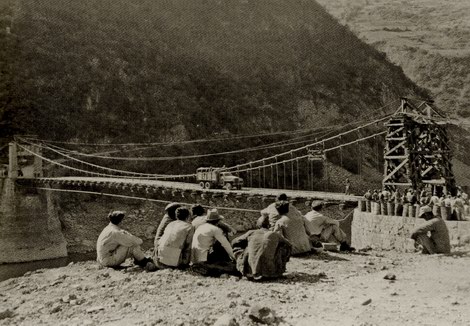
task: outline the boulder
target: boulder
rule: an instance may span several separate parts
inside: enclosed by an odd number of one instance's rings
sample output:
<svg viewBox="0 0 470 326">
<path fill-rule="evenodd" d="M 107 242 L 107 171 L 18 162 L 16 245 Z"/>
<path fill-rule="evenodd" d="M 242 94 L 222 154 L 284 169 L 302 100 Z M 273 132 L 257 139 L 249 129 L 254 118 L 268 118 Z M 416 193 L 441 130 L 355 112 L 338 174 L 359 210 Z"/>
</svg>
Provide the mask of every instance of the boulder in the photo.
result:
<svg viewBox="0 0 470 326">
<path fill-rule="evenodd" d="M 225 315 L 220 316 L 213 325 L 214 326 L 239 326 L 239 324 L 233 316 L 228 314 L 223 314 Z"/>
<path fill-rule="evenodd" d="M 273 324 L 276 320 L 275 312 L 269 308 L 257 305 L 253 305 L 255 306 L 250 307 L 248 315 L 253 321 L 264 324 Z"/>
</svg>

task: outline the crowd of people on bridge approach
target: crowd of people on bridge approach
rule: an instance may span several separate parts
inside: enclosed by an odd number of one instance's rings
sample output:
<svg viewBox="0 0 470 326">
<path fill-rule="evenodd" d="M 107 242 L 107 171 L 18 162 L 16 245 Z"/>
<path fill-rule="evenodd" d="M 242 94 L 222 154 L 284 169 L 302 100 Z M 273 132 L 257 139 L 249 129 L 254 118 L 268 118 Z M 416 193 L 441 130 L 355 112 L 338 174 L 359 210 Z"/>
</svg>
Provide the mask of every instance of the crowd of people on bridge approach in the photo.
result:
<svg viewBox="0 0 470 326">
<path fill-rule="evenodd" d="M 172 203 L 166 206 L 164 215 L 157 229 L 154 244 L 153 256 L 147 258 L 141 248 L 143 241 L 119 226 L 125 216 L 124 211 L 115 211 L 109 214 L 109 225 L 104 228 L 97 241 L 97 260 L 102 266 L 118 268 L 127 258 L 133 258 L 135 264 L 149 271 L 167 268 L 189 269 L 200 274 L 216 276 L 223 274 L 243 275 L 251 280 L 271 279 L 281 277 L 285 271 L 291 255 L 301 255 L 321 252 L 322 242 L 336 243 L 341 251 L 350 251 L 355 250 L 348 243 L 346 235 L 341 229 L 338 221 L 320 213 L 324 203 L 320 201 L 313 201 L 311 211 L 304 216 L 296 207 L 289 202 L 286 194 L 280 194 L 276 201 L 261 211 L 257 224 L 257 229 L 251 230 L 240 236 L 234 238 L 236 231 L 225 220 L 215 208 L 206 210 L 200 205 L 194 205 L 189 208 L 177 203 Z"/>
<path fill-rule="evenodd" d="M 417 217 L 426 220 L 411 232 L 411 237 L 415 242 L 415 246 L 424 254 L 450 253 L 450 241 L 449 232 L 445 220 L 469 221 L 465 216 L 469 216 L 469 200 L 468 195 L 459 188 L 455 196 L 445 193 L 439 196 L 426 189 L 419 191 L 412 189 L 408 189 L 402 195 L 399 190 L 392 192 L 386 190 L 382 191 L 374 190 L 372 193 L 369 189 L 364 196 L 366 202 L 366 211 L 370 211 L 378 214 L 385 213 L 383 209 L 379 213 L 379 207 L 386 205 L 390 211 L 387 215 L 393 215 L 407 217 Z M 379 206 L 372 207 L 371 203 Z"/>
<path fill-rule="evenodd" d="M 425 206 L 431 207 L 432 211 L 435 216 L 441 216 L 445 220 L 467 220 L 470 214 L 469 196 L 459 188 L 454 196 L 444 193 L 439 196 L 428 189 L 424 189 L 420 191 L 411 188 L 406 190 L 402 193 L 398 190 L 394 191 L 383 190 L 367 190 L 364 196 L 366 206 L 365 210 L 370 211 L 378 210 L 374 213 L 382 213 L 388 209 L 387 215 L 416 217 L 420 207 Z"/>
</svg>

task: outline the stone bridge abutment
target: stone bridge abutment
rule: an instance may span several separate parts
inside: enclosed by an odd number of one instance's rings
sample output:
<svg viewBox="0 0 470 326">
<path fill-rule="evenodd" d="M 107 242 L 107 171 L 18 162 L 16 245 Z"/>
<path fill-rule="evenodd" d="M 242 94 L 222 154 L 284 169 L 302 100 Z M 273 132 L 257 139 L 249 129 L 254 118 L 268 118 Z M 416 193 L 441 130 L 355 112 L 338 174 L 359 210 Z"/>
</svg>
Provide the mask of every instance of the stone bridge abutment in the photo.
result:
<svg viewBox="0 0 470 326">
<path fill-rule="evenodd" d="M 19 187 L 16 183 L 16 178 L 0 178 L 0 263 L 6 263 L 23 262 L 56 258 L 67 256 L 67 252 L 66 241 L 61 231 L 61 227 L 52 194 Z"/>
</svg>

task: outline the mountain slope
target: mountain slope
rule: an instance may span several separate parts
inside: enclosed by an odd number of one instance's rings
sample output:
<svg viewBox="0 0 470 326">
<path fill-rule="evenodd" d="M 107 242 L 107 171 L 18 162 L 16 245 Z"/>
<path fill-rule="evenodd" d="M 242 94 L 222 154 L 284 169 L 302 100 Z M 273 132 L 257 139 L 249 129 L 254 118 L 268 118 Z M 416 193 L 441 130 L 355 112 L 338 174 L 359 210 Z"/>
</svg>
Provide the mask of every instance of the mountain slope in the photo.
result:
<svg viewBox="0 0 470 326">
<path fill-rule="evenodd" d="M 355 1 L 341 0 L 318 0 L 331 14 L 350 27 L 361 39 L 387 54 L 390 59 L 401 66 L 409 77 L 418 84 L 430 90 L 438 106 L 444 109 L 452 116 L 470 120 L 470 2 L 466 0 L 458 0 L 446 2 L 435 0 L 417 0 L 405 2 L 400 0 L 359 0 Z"/>
<path fill-rule="evenodd" d="M 132 0 L 66 1 L 0 0 L 5 11 L 0 22 L 0 48 L 9 48 L 1 53 L 2 83 L 8 91 L 0 92 L 1 136 L 17 133 L 33 133 L 48 139 L 72 139 L 88 141 L 141 141 L 201 138 L 219 133 L 238 134 L 318 126 L 380 114 L 376 109 L 400 96 L 426 95 L 406 78 L 400 68 L 388 62 L 385 56 L 359 40 L 346 28 L 340 25 L 313 0 L 212 1 L 206 0 Z"/>
</svg>

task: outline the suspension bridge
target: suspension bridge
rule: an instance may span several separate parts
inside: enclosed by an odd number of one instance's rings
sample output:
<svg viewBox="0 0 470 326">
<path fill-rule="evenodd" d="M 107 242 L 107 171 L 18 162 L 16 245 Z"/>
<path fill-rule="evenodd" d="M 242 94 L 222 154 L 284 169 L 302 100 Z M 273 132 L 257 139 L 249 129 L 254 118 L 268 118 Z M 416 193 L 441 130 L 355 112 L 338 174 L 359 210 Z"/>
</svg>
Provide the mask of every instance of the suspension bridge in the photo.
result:
<svg viewBox="0 0 470 326">
<path fill-rule="evenodd" d="M 436 191 L 455 191 L 455 181 L 452 173 L 451 154 L 446 128 L 447 120 L 427 102 L 416 104 L 402 98 L 400 103 L 389 103 L 386 107 L 396 105 L 390 113 L 364 121 L 357 121 L 344 125 L 266 134 L 160 143 L 128 144 L 95 144 L 52 141 L 26 135 L 18 136 L 0 151 L 8 150 L 8 164 L 1 170 L 0 185 L 0 263 L 40 260 L 67 256 L 67 243 L 62 231 L 60 209 L 71 198 L 79 201 L 83 199 L 113 205 L 136 205 L 136 201 L 148 201 L 153 210 L 169 202 L 188 204 L 195 203 L 230 211 L 230 217 L 250 219 L 281 193 L 286 193 L 295 204 L 307 206 L 314 199 L 355 204 L 362 197 L 346 193 L 343 179 L 356 177 L 355 182 L 368 182 L 368 178 L 376 178 L 369 184 L 387 189 L 432 187 Z M 222 172 L 244 179 L 242 189 L 226 189 L 207 186 L 201 187 L 196 177 L 197 167 L 216 165 Z M 90 212 L 83 212 L 86 224 L 102 217 Z M 250 147 L 242 146 L 250 137 L 258 140 L 257 145 Z M 204 151 L 205 147 L 227 149 L 219 152 Z M 236 139 L 238 147 L 229 146 Z M 104 196 L 114 197 L 115 201 L 105 199 Z M 333 179 L 342 179 L 333 185 Z M 166 156 L 154 154 L 163 152 L 162 147 Z M 194 147 L 198 150 L 188 151 Z"/>
<path fill-rule="evenodd" d="M 337 201 L 357 201 L 362 197 L 328 189 L 329 178 L 338 176 L 330 176 L 333 166 L 342 168 L 345 163 L 360 176 L 364 167 L 383 171 L 382 187 L 386 188 L 409 187 L 419 188 L 426 184 L 451 189 L 456 188 L 451 166 L 451 155 L 445 128 L 446 119 L 426 101 L 417 105 L 404 98 L 399 103 L 392 102 L 381 108 L 397 105 L 393 112 L 367 121 L 360 121 L 341 126 L 331 126 L 327 128 L 308 129 L 270 134 L 285 136 L 283 140 L 248 148 L 236 149 L 220 152 L 159 156 L 131 155 L 161 146 L 190 145 L 211 142 L 228 142 L 234 139 L 261 137 L 266 135 L 237 136 L 225 139 L 203 139 L 181 142 L 159 143 L 97 144 L 61 142 L 42 140 L 29 136 L 17 136 L 14 142 L 10 143 L 8 176 L 17 180 L 18 184 L 40 189 L 78 191 L 102 194 L 130 194 L 143 198 L 157 198 L 160 193 L 168 193 L 182 197 L 232 197 L 237 199 L 258 197 L 268 201 L 282 192 L 294 199 L 321 199 Z M 224 162 L 232 163 L 234 157 L 239 157 L 255 151 L 274 152 L 274 154 L 219 168 L 245 180 L 241 190 L 214 189 L 202 189 L 196 181 L 195 166 L 183 163 L 199 160 L 209 161 L 214 157 L 228 158 Z M 182 174 L 149 173 L 150 168 L 157 169 L 161 166 L 170 166 L 173 172 L 178 165 L 179 161 Z M 18 162 L 18 157 L 33 157 L 29 171 L 23 171 Z M 118 167 L 129 165 L 135 167 L 139 163 L 147 164 L 146 173 Z M 86 146 L 94 148 L 106 146 L 112 148 L 118 146 L 119 150 L 111 149 L 92 152 Z M 377 166 L 367 166 L 368 161 L 374 161 Z M 353 174 L 343 173 L 343 179 Z M 72 144 L 76 149 L 69 149 Z"/>
</svg>

